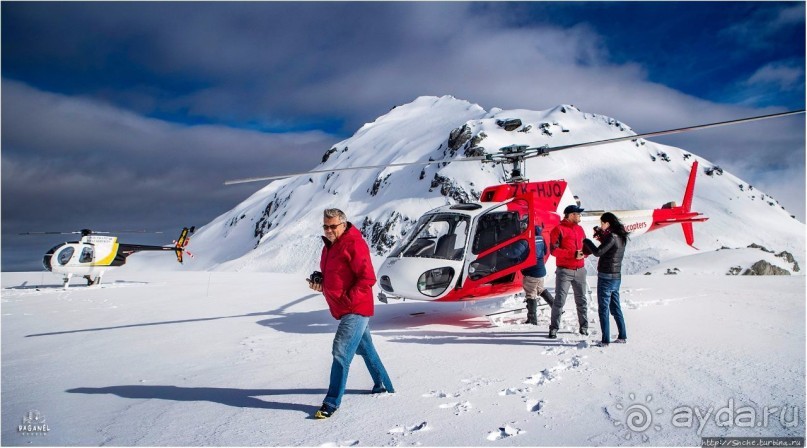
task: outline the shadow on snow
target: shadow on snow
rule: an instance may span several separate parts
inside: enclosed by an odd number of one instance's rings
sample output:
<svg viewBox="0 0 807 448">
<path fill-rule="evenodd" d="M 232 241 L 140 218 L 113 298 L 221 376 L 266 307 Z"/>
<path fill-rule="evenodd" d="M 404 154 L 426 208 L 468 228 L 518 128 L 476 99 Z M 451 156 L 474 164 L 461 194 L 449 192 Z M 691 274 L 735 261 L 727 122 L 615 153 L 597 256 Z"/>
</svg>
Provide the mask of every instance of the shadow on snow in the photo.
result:
<svg viewBox="0 0 807 448">
<path fill-rule="evenodd" d="M 248 389 L 197 387 L 183 387 L 160 385 L 124 385 L 96 388 L 83 387 L 66 390 L 67 393 L 88 394 L 110 394 L 129 399 L 155 399 L 190 402 L 205 401 L 241 408 L 271 409 L 297 411 L 312 414 L 319 406 L 283 402 L 267 401 L 257 398 L 263 396 L 292 395 L 319 395 L 323 396 L 327 393 L 327 389 L 318 388 L 304 389 Z M 345 394 L 370 394 L 370 390 L 363 390 L 347 389 Z"/>
</svg>

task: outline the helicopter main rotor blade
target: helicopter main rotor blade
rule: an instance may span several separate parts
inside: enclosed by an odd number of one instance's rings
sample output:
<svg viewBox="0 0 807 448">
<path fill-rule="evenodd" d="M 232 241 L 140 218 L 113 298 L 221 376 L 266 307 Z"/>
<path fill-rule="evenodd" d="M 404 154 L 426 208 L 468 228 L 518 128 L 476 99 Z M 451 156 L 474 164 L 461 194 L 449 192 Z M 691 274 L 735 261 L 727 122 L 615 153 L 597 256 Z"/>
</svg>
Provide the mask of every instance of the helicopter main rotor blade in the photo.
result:
<svg viewBox="0 0 807 448">
<path fill-rule="evenodd" d="M 391 167 L 418 165 L 427 165 L 446 162 L 455 162 L 478 161 L 485 160 L 483 156 L 458 159 L 449 159 L 425 161 L 409 162 L 387 164 L 367 166 L 349 167 L 318 170 L 296 173 L 273 176 L 249 178 L 225 181 L 224 185 L 230 185 L 269 180 L 274 180 L 305 175 L 326 173 L 344 171 L 385 168 Z"/>
<path fill-rule="evenodd" d="M 603 140 L 565 145 L 553 147 L 528 148 L 519 154 L 499 152 L 482 156 L 457 159 L 449 159 L 399 163 L 352 167 L 317 170 L 273 176 L 246 178 L 226 181 L 223 185 L 231 185 L 254 182 L 281 179 L 299 176 L 344 171 L 416 165 L 428 165 L 436 163 L 477 161 L 498 162 L 504 161 L 496 158 L 511 159 L 515 156 L 521 156 L 525 158 L 531 158 L 557 151 L 574 148 L 594 146 L 652 137 L 662 136 L 723 126 L 757 121 L 805 113 L 805 109 L 792 111 L 719 122 L 661 131 L 652 132 Z"/>
<path fill-rule="evenodd" d="M 535 150 L 535 153 L 527 155 L 527 157 L 533 157 L 567 149 L 594 146 L 644 138 L 668 135 L 724 126 L 729 125 L 744 123 L 805 113 L 805 109 L 793 111 L 745 118 L 727 121 L 661 131 L 652 132 L 603 140 L 544 148 L 531 148 L 526 151 Z"/>
<path fill-rule="evenodd" d="M 62 235 L 81 234 L 85 232 L 80 231 L 61 232 L 59 231 L 45 231 L 43 232 L 27 232 L 19 233 L 18 235 L 28 236 L 37 235 Z M 89 234 L 99 234 L 122 233 L 150 233 L 161 234 L 165 232 L 160 231 L 151 232 L 144 230 L 120 230 L 118 231 L 90 231 Z"/>
</svg>

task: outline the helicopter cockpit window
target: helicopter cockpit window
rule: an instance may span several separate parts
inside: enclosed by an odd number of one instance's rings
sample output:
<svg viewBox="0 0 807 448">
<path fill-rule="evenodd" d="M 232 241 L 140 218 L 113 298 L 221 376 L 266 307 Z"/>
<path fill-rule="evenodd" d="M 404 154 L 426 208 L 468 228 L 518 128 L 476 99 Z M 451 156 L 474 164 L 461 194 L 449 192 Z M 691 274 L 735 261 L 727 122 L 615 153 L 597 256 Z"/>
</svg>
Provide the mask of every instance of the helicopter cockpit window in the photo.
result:
<svg viewBox="0 0 807 448">
<path fill-rule="evenodd" d="M 452 214 L 436 214 L 422 217 L 416 226 L 414 233 L 402 247 L 402 257 L 416 257 L 435 258 L 453 260 L 462 260 L 466 244 L 469 225 L 469 219 L 466 215 Z"/>
<path fill-rule="evenodd" d="M 472 250 L 473 254 L 478 254 L 497 245 L 517 236 L 526 230 L 526 226 L 522 224 L 527 222 L 527 215 L 517 210 L 508 210 L 505 206 L 506 204 L 492 210 L 481 217 L 478 222 L 477 230 L 474 236 Z"/>
<path fill-rule="evenodd" d="M 87 263 L 92 262 L 94 253 L 93 248 L 88 246 L 89 247 L 84 247 L 81 253 L 79 260 L 80 263 Z"/>
<path fill-rule="evenodd" d="M 512 267 L 525 262 L 530 255 L 529 243 L 523 237 L 529 226 L 529 208 L 524 200 L 516 200 L 495 208 L 479 218 L 477 228 L 473 238 L 472 249 L 473 254 L 479 254 L 510 240 L 510 243 L 474 261 L 469 267 L 469 275 L 471 279 L 476 280 Z"/>
<path fill-rule="evenodd" d="M 70 246 L 67 247 L 58 254 L 57 260 L 60 265 L 65 265 L 69 262 L 72 257 L 74 253 L 74 248 Z"/>
</svg>

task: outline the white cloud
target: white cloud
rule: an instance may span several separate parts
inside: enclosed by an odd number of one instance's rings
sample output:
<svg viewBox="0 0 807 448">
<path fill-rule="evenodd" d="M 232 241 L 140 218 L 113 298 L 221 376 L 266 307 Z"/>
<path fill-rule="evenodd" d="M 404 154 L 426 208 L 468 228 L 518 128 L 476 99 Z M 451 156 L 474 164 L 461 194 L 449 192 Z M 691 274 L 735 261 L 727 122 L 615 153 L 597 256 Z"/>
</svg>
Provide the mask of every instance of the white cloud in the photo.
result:
<svg viewBox="0 0 807 448">
<path fill-rule="evenodd" d="M 768 64 L 760 68 L 747 80 L 747 84 L 773 84 L 782 89 L 791 89 L 804 84 L 805 78 L 805 71 L 801 61 L 776 61 Z"/>
</svg>

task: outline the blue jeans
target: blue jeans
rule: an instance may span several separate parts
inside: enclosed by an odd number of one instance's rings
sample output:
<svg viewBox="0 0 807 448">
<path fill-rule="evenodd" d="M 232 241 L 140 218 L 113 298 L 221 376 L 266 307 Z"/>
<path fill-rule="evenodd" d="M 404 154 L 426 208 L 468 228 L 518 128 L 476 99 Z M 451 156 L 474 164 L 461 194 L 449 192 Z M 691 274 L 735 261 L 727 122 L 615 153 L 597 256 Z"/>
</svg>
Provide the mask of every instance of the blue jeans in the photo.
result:
<svg viewBox="0 0 807 448">
<path fill-rule="evenodd" d="M 606 343 L 610 343 L 610 322 L 609 313 L 614 316 L 618 330 L 618 339 L 627 339 L 625 323 L 620 304 L 619 297 L 619 289 L 621 285 L 621 276 L 601 273 L 598 276 L 597 291 L 600 323 L 602 334 L 602 342 Z"/>
<path fill-rule="evenodd" d="M 379 391 L 383 387 L 390 393 L 395 392 L 391 381 L 376 351 L 372 341 L 369 326 L 369 318 L 356 314 L 347 314 L 342 317 L 334 338 L 332 351 L 333 359 L 330 377 L 330 383 L 328 391 L 323 403 L 335 408 L 339 407 L 345 391 L 349 368 L 355 354 L 362 356 L 374 383 L 373 391 Z"/>
</svg>

